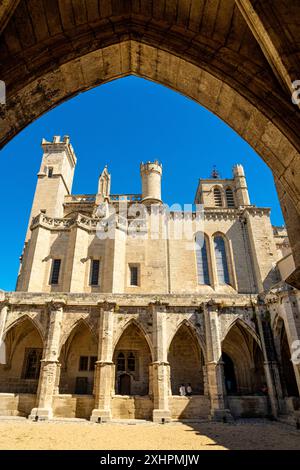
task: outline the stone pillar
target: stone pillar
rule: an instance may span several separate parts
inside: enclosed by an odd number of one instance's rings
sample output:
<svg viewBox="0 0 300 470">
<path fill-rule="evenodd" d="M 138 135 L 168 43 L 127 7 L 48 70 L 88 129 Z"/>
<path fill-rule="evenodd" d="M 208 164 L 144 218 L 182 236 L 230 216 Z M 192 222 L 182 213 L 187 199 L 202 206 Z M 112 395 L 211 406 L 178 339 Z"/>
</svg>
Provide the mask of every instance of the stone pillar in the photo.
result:
<svg viewBox="0 0 300 470">
<path fill-rule="evenodd" d="M 111 399 L 114 381 L 114 364 L 112 360 L 113 352 L 113 326 L 115 303 L 104 302 L 99 304 L 100 309 L 98 355 L 98 359 L 95 365 L 94 390 L 95 396 L 95 408 L 92 412 L 90 420 L 93 422 L 101 423 L 110 421 L 112 417 L 111 410 Z"/>
<path fill-rule="evenodd" d="M 166 315 L 166 304 L 161 304 L 158 302 L 149 305 L 152 314 L 153 324 L 153 338 L 154 354 L 152 366 L 152 385 L 154 405 L 153 414 L 153 421 L 157 423 L 162 423 L 171 421 L 171 414 L 169 408 L 169 393 L 170 371 L 170 367 L 167 358 L 167 338 Z"/>
<path fill-rule="evenodd" d="M 267 332 L 264 331 L 262 320 L 262 315 L 264 312 L 265 306 L 256 306 L 255 308 L 258 328 L 264 360 L 264 367 L 269 399 L 270 399 L 271 411 L 273 417 L 276 418 L 280 412 L 281 406 L 281 402 L 283 397 L 279 372 L 274 349 L 273 344 L 268 344 L 272 338 L 266 338 Z"/>
<path fill-rule="evenodd" d="M 204 305 L 204 313 L 207 354 L 207 361 L 206 365 L 208 388 L 211 404 L 211 411 L 210 416 L 212 420 L 222 421 L 233 420 L 230 411 L 226 406 L 226 396 L 224 376 L 221 344 L 219 330 L 218 308 L 218 304 L 211 300 L 211 301 Z"/>
<path fill-rule="evenodd" d="M 294 303 L 297 310 L 298 310 L 298 304 L 296 296 L 292 294 L 287 295 L 289 296 L 283 298 L 282 302 L 278 307 L 280 315 L 284 322 L 284 326 L 286 331 L 287 339 L 291 356 L 293 352 L 293 343 L 300 340 L 297 328 L 296 320 L 298 311 L 294 313 L 292 304 Z M 292 362 L 299 395 L 300 395 L 300 364 Z M 295 319 L 295 314 L 297 315 Z"/>
<path fill-rule="evenodd" d="M 53 397 L 57 388 L 57 374 L 59 370 L 59 363 L 58 359 L 62 324 L 63 318 L 63 307 L 66 303 L 64 301 L 54 302 L 52 301 L 47 304 L 48 309 L 49 319 L 45 350 L 41 362 L 41 368 L 37 396 L 37 407 L 32 409 L 31 413 L 29 418 L 33 420 L 44 420 L 51 419 L 53 415 L 52 404 L 53 406 Z"/>
<path fill-rule="evenodd" d="M 4 301 L 0 303 L 0 364 L 2 364 L 6 363 L 6 362 L 5 351 L 6 353 L 5 344 L 3 338 L 6 322 L 8 311 L 8 303 Z"/>
</svg>

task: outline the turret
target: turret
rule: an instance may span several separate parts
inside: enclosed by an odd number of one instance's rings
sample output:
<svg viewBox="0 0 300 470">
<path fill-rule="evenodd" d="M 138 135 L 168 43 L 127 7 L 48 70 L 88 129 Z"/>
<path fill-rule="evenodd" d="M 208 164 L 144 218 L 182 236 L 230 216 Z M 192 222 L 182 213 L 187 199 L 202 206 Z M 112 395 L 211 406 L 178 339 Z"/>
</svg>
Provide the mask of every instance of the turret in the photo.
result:
<svg viewBox="0 0 300 470">
<path fill-rule="evenodd" d="M 233 172 L 235 184 L 236 197 L 237 203 L 240 206 L 246 206 L 250 205 L 250 202 L 248 190 L 243 166 L 240 164 L 238 164 L 233 167 Z"/>
<path fill-rule="evenodd" d="M 32 207 L 26 239 L 29 239 L 29 229 L 32 219 L 42 211 L 49 217 L 55 217 L 59 218 L 63 217 L 63 206 L 65 196 L 71 194 L 74 172 L 77 160 L 68 136 L 65 136 L 61 142 L 60 136 L 54 136 L 52 142 L 49 142 L 44 139 L 42 141 L 43 155 L 40 169 L 38 175 L 38 179 Z"/>
<path fill-rule="evenodd" d="M 142 180 L 142 202 L 151 203 L 161 203 L 161 184 L 162 170 L 162 166 L 157 160 L 153 162 L 141 163 L 140 167 L 140 171 Z"/>
</svg>

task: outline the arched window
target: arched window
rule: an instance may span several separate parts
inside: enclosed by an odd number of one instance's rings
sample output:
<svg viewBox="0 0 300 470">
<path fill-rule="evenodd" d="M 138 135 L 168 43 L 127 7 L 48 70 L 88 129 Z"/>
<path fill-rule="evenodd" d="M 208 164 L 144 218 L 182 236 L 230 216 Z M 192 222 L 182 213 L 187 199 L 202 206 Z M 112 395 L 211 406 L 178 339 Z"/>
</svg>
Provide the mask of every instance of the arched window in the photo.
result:
<svg viewBox="0 0 300 470">
<path fill-rule="evenodd" d="M 126 370 L 125 365 L 125 355 L 123 353 L 119 353 L 117 359 L 117 370 L 120 371 L 124 371 Z"/>
<path fill-rule="evenodd" d="M 197 268 L 198 284 L 203 285 L 210 285 L 209 269 L 208 262 L 207 243 L 206 238 L 203 233 L 196 233 L 196 240 L 195 246 L 196 252 Z"/>
<path fill-rule="evenodd" d="M 225 242 L 222 236 L 215 236 L 214 239 L 214 243 L 216 263 L 217 275 L 218 281 L 220 285 L 225 284 L 230 284 L 228 266 L 226 252 Z"/>
<path fill-rule="evenodd" d="M 235 206 L 234 198 L 232 189 L 230 188 L 226 188 L 225 194 L 226 192 L 226 197 L 227 207 L 230 208 L 234 208 Z"/>
<path fill-rule="evenodd" d="M 128 371 L 133 372 L 135 371 L 135 357 L 133 353 L 131 352 L 128 357 L 127 361 L 128 367 Z"/>
<path fill-rule="evenodd" d="M 216 207 L 222 207 L 222 197 L 221 190 L 217 187 L 215 187 L 213 191 L 214 195 L 214 202 Z"/>
</svg>

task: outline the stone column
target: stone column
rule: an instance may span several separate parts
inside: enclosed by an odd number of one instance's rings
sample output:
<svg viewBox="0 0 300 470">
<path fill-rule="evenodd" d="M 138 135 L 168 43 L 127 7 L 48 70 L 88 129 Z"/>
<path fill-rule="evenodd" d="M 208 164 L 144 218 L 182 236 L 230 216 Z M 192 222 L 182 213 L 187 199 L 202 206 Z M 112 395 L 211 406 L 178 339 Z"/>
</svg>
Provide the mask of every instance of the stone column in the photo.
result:
<svg viewBox="0 0 300 470">
<path fill-rule="evenodd" d="M 3 336 L 5 328 L 8 311 L 8 303 L 4 301 L 0 303 L 0 364 L 4 364 L 6 362 L 5 351 L 6 353 L 5 344 L 3 340 Z"/>
<path fill-rule="evenodd" d="M 224 376 L 221 344 L 219 330 L 218 308 L 218 304 L 210 300 L 204 307 L 205 333 L 206 333 L 207 361 L 206 366 L 207 372 L 208 390 L 211 403 L 211 411 L 210 416 L 212 420 L 222 421 L 233 420 L 230 411 L 226 406 L 226 396 Z"/>
<path fill-rule="evenodd" d="M 53 415 L 52 404 L 53 406 L 53 397 L 57 388 L 57 375 L 59 368 L 59 363 L 58 359 L 62 324 L 63 318 L 63 308 L 66 302 L 62 301 L 55 302 L 53 301 L 47 304 L 48 309 L 49 319 L 45 350 L 41 362 L 41 368 L 37 396 L 37 407 L 32 409 L 31 413 L 29 418 L 33 420 L 44 420 L 51 419 Z"/>
<path fill-rule="evenodd" d="M 152 385 L 154 405 L 153 414 L 153 421 L 159 423 L 169 422 L 171 419 L 171 414 L 169 408 L 169 393 L 170 367 L 167 358 L 167 338 L 166 315 L 166 304 L 162 304 L 158 302 L 149 305 L 152 314 L 153 324 L 153 338 L 154 354 L 152 366 Z"/>
<path fill-rule="evenodd" d="M 281 407 L 281 403 L 280 402 L 283 398 L 281 385 L 279 372 L 274 349 L 272 344 L 267 345 L 271 340 L 266 337 L 267 333 L 264 330 L 262 320 L 262 315 L 264 314 L 265 306 L 256 306 L 255 308 L 258 328 L 259 334 L 261 341 L 262 350 L 264 359 L 264 367 L 269 399 L 270 399 L 271 411 L 273 417 L 276 418 L 277 417 Z"/>
<path fill-rule="evenodd" d="M 113 352 L 113 326 L 115 303 L 104 302 L 99 304 L 100 308 L 98 355 L 98 359 L 95 365 L 94 387 L 95 399 L 95 408 L 92 412 L 90 420 L 93 422 L 103 423 L 111 420 L 112 416 L 111 409 L 111 399 L 114 381 L 114 364 L 112 360 Z"/>
<path fill-rule="evenodd" d="M 298 332 L 296 321 L 300 322 L 299 321 L 298 304 L 296 296 L 291 294 L 283 298 L 281 303 L 278 307 L 279 313 L 284 322 L 285 332 L 286 330 L 287 339 L 291 356 L 294 350 L 292 346 L 294 342 L 299 341 L 300 339 Z M 299 395 L 300 395 L 300 364 L 292 362 Z M 298 312 L 294 312 L 292 306 L 293 302 Z"/>
</svg>

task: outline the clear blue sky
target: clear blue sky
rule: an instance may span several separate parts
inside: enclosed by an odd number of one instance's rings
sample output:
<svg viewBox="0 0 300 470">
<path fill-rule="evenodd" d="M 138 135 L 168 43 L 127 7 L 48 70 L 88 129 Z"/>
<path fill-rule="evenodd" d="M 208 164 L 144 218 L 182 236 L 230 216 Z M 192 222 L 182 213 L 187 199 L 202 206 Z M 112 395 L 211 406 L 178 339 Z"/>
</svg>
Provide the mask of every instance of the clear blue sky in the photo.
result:
<svg viewBox="0 0 300 470">
<path fill-rule="evenodd" d="M 112 193 L 140 193 L 139 165 L 141 161 L 159 159 L 163 164 L 163 181 L 162 188 L 164 203 L 192 203 L 199 177 L 209 177 L 213 165 L 216 165 L 222 177 L 230 177 L 232 166 L 236 163 L 244 164 L 252 204 L 272 208 L 272 224 L 283 225 L 283 220 L 271 172 L 259 157 L 240 137 L 218 118 L 194 102 L 162 86 L 134 77 L 129 77 L 106 84 L 80 95 L 54 109 L 29 126 L 8 144 L 1 152 L 1 176 L 0 195 L 2 202 L 2 229 L 0 233 L 0 289 L 14 290 L 24 239 L 42 153 L 40 144 L 43 137 L 50 141 L 53 135 L 70 135 L 78 160 L 72 193 L 96 193 L 99 173 L 106 163 L 112 175 Z"/>
</svg>

